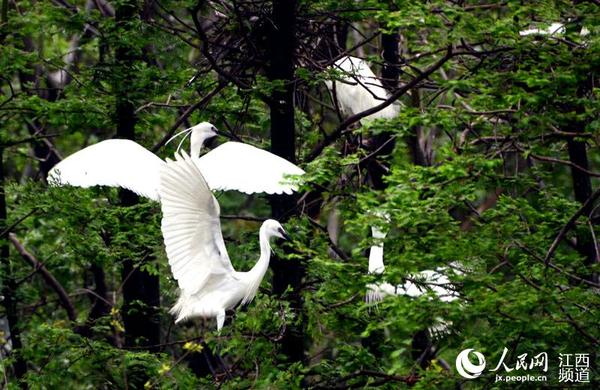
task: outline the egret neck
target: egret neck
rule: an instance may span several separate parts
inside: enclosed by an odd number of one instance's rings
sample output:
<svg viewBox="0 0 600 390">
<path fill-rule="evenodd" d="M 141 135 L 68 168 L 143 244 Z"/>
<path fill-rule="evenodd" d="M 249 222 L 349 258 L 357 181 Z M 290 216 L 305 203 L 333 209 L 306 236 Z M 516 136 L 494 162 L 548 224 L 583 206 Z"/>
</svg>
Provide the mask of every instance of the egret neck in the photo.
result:
<svg viewBox="0 0 600 390">
<path fill-rule="evenodd" d="M 218 133 L 214 125 L 207 122 L 203 122 L 196 125 L 191 128 L 191 134 L 190 138 L 191 148 L 191 158 L 200 158 L 200 152 L 206 140 L 215 137 Z"/>
<path fill-rule="evenodd" d="M 206 133 L 199 131 L 195 131 L 193 129 L 190 137 L 191 149 L 191 157 L 194 158 L 199 158 L 201 150 L 206 139 L 208 138 Z"/>
<path fill-rule="evenodd" d="M 271 254 L 271 247 L 269 243 L 270 238 L 265 224 L 263 224 L 260 229 L 259 233 L 260 255 L 259 259 L 252 269 L 247 272 L 246 276 L 248 281 L 248 285 L 244 299 L 241 303 L 245 304 L 251 301 L 256 294 L 260 284 L 268 268 Z"/>
<path fill-rule="evenodd" d="M 376 226 L 371 226 L 372 233 L 372 237 L 380 241 L 372 246 L 370 250 L 369 257 L 369 262 L 368 269 L 369 273 L 382 274 L 385 268 L 383 261 L 383 242 L 382 240 L 386 237 L 387 233 L 382 231 Z"/>
</svg>

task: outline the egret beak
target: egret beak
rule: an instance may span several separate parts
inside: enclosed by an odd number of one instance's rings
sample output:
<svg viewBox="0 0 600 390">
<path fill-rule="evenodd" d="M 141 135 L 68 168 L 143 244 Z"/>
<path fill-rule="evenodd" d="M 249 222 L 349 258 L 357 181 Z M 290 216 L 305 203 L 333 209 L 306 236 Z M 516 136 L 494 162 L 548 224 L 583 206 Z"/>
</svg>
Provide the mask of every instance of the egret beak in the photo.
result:
<svg viewBox="0 0 600 390">
<path fill-rule="evenodd" d="M 282 229 L 278 231 L 281 235 L 283 240 L 290 241 L 291 241 L 291 237 Z"/>
<path fill-rule="evenodd" d="M 217 145 L 215 145 L 217 137 L 218 136 L 213 136 L 215 137 L 208 138 L 204 143 L 204 145 L 210 149 L 212 149 Z"/>
</svg>

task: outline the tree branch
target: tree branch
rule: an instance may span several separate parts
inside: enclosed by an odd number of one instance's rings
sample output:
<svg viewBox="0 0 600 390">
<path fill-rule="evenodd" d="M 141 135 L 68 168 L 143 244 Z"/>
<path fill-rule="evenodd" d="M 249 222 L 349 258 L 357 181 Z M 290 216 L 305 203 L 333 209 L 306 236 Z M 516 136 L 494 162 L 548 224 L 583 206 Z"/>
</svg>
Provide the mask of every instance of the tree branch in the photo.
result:
<svg viewBox="0 0 600 390">
<path fill-rule="evenodd" d="M 565 236 L 569 230 L 573 228 L 578 218 L 582 215 L 587 212 L 594 201 L 600 197 L 600 188 L 598 188 L 583 204 L 577 211 L 569 220 L 563 227 L 559 232 L 557 236 L 552 244 L 549 249 L 544 259 L 545 266 L 549 266 L 549 262 L 557 248 L 559 244 Z"/>
<path fill-rule="evenodd" d="M 9 239 L 23 259 L 27 261 L 35 270 L 39 271 L 46 283 L 55 291 L 58 296 L 60 304 L 64 307 L 70 320 L 75 322 L 77 318 L 76 311 L 66 291 L 62 286 L 39 260 L 38 260 L 30 253 L 26 249 L 20 241 L 19 241 L 14 233 L 9 233 Z"/>
<path fill-rule="evenodd" d="M 394 103 L 398 98 L 419 84 L 447 62 L 453 55 L 452 47 L 448 47 L 445 55 L 439 60 L 409 82 L 398 89 L 393 93 L 384 101 L 380 104 L 362 112 L 352 115 L 345 120 L 330 134 L 323 139 L 311 152 L 307 157 L 305 162 L 309 162 L 315 159 L 323 150 L 326 147 L 338 139 L 349 126 L 359 121 L 363 118 L 379 111 Z"/>
<path fill-rule="evenodd" d="M 155 153 L 162 148 L 173 135 L 179 127 L 193 112 L 204 105 L 214 96 L 218 93 L 225 87 L 226 83 L 219 83 L 216 87 L 200 100 L 189 107 L 183 113 L 177 120 L 170 129 L 160 141 L 152 147 L 151 151 Z"/>
</svg>

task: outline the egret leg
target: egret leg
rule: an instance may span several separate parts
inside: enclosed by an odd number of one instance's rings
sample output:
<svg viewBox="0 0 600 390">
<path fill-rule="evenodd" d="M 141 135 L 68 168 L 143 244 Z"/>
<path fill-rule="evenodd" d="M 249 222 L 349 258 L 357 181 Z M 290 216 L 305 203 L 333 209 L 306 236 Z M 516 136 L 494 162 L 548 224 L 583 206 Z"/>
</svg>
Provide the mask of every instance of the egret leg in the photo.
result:
<svg viewBox="0 0 600 390">
<path fill-rule="evenodd" d="M 224 309 L 221 309 L 217 315 L 217 328 L 218 332 L 220 332 L 224 324 L 226 314 Z"/>
</svg>

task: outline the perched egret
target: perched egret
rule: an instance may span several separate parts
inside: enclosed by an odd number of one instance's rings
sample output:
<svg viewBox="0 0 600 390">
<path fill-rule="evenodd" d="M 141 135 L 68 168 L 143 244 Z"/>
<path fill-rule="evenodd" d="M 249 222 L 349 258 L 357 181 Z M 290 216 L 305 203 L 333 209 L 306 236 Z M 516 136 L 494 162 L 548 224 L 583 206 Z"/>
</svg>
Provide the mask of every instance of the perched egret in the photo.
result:
<svg viewBox="0 0 600 390">
<path fill-rule="evenodd" d="M 334 81 L 326 80 L 325 82 L 329 90 L 334 93 L 337 101 L 343 114 L 349 116 L 359 113 L 376 106 L 380 104 L 389 97 L 388 93 L 365 61 L 359 58 L 349 56 L 345 56 L 334 63 L 333 69 L 339 70 L 344 72 L 339 81 Z M 393 104 L 364 118 L 364 120 L 383 118 L 392 118 L 398 115 L 399 109 L 397 105 Z"/>
<path fill-rule="evenodd" d="M 382 300 L 387 296 L 396 296 L 401 295 L 413 297 L 418 297 L 423 295 L 428 292 L 432 292 L 436 294 L 441 301 L 450 302 L 458 298 L 457 292 L 445 287 L 452 285 L 447 276 L 439 273 L 444 269 L 439 267 L 437 271 L 425 270 L 411 276 L 404 284 L 400 284 L 395 286 L 387 282 L 372 284 L 367 284 L 366 302 L 376 304 Z M 369 263 L 368 270 L 370 274 L 382 274 L 385 269 L 383 261 L 383 240 L 387 234 L 382 231 L 376 226 L 371 227 L 372 235 L 378 242 L 371 247 L 369 255 Z M 435 320 L 428 328 L 429 335 L 433 338 L 439 338 L 448 333 L 448 328 L 452 323 L 437 316 Z M 389 220 L 386 214 L 384 219 Z"/>
<path fill-rule="evenodd" d="M 224 324 L 226 310 L 234 308 L 238 303 L 247 304 L 253 299 L 266 272 L 269 264 L 271 249 L 269 242 L 272 237 L 288 238 L 281 224 L 274 220 L 265 220 L 259 230 L 260 256 L 257 262 L 251 270 L 246 272 L 237 272 L 233 268 L 224 243 L 219 217 L 219 205 L 209 188 L 195 161 L 184 152 L 181 156 L 176 152 L 175 161 L 168 160 L 161 170 L 159 192 L 163 217 L 161 226 L 167 254 L 172 273 L 180 288 L 180 297 L 170 312 L 176 316 L 176 323 L 195 317 L 216 318 L 219 332 Z"/>
<path fill-rule="evenodd" d="M 519 31 L 519 35 L 522 36 L 536 35 L 537 36 L 557 36 L 565 34 L 566 30 L 564 23 L 555 22 L 551 23 L 549 27 L 545 29 L 535 28 Z M 579 33 L 580 37 L 585 37 L 590 34 L 590 30 L 586 26 L 582 26 Z"/>
<path fill-rule="evenodd" d="M 562 23 L 554 22 L 548 28 L 544 29 L 534 28 L 520 31 L 519 34 L 520 36 L 537 35 L 549 35 L 553 36 L 557 35 L 561 35 L 565 33 L 565 28 Z"/>
<path fill-rule="evenodd" d="M 430 291 L 436 294 L 441 301 L 450 302 L 458 298 L 457 293 L 450 288 L 444 287 L 452 285 L 447 276 L 440 273 L 444 269 L 440 268 L 435 271 L 431 270 L 425 270 L 411 276 L 404 284 L 400 284 L 395 286 L 387 282 L 367 285 L 366 299 L 367 303 L 376 303 L 382 300 L 387 296 L 396 295 L 403 295 L 413 297 L 418 297 Z M 368 272 L 371 274 L 382 274 L 385 269 L 383 258 L 383 240 L 387 234 L 382 231 L 377 227 L 371 227 L 372 235 L 378 242 L 370 248 Z"/>
<path fill-rule="evenodd" d="M 205 141 L 216 136 L 218 132 L 212 124 L 204 122 L 181 132 L 190 135 L 191 149 L 191 157 L 202 173 L 211 190 L 235 190 L 249 194 L 260 192 L 271 194 L 290 194 L 298 188 L 295 184 L 286 182 L 286 176 L 305 174 L 302 169 L 278 156 L 250 145 L 237 142 L 226 142 L 200 157 L 200 152 Z M 166 164 L 163 160 L 134 141 L 123 139 L 112 139 L 103 141 L 85 148 L 71 155 L 52 168 L 48 176 L 49 183 L 53 185 L 69 185 L 87 188 L 100 185 L 126 188 L 142 196 L 155 200 L 159 200 L 160 169 Z"/>
</svg>

